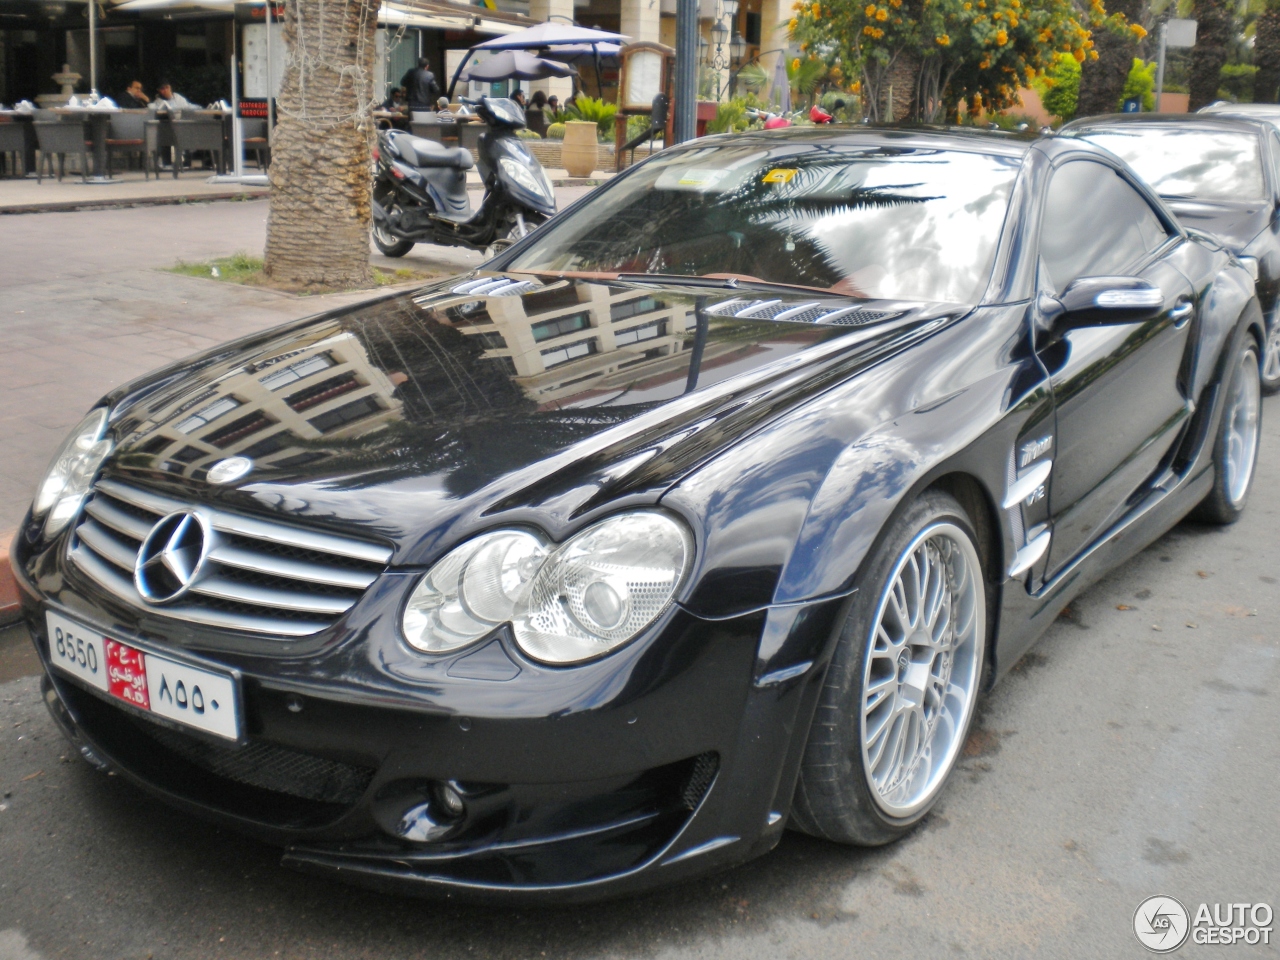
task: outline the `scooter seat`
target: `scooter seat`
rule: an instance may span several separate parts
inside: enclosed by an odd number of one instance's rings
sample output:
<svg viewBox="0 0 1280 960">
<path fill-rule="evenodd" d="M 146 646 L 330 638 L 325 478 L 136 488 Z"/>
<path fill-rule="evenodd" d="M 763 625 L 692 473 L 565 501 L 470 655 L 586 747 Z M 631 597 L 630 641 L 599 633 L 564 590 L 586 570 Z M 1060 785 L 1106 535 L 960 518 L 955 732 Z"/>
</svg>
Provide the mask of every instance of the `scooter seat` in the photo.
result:
<svg viewBox="0 0 1280 960">
<path fill-rule="evenodd" d="M 413 156 L 404 158 L 418 167 L 435 167 L 454 168 L 462 170 L 471 169 L 474 165 L 474 160 L 469 150 L 462 148 L 450 148 L 432 140 L 411 136 L 397 138 L 397 146 L 402 154 L 412 151 Z"/>
</svg>

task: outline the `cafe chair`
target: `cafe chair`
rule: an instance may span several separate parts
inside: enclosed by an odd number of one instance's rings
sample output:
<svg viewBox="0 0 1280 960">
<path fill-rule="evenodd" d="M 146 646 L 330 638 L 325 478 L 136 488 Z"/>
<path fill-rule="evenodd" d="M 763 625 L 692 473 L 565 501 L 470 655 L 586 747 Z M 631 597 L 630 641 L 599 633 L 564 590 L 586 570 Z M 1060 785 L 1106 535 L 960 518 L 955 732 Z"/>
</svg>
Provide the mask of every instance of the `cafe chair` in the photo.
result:
<svg viewBox="0 0 1280 960">
<path fill-rule="evenodd" d="M 149 166 L 147 162 L 146 137 L 146 115 L 142 113 L 122 112 L 110 116 L 110 129 L 106 144 L 108 152 L 108 175 L 112 172 L 113 165 L 112 160 L 117 153 L 126 154 L 126 163 L 129 156 L 138 156 L 141 160 L 145 179 L 149 177 Z"/>
<path fill-rule="evenodd" d="M 24 166 L 27 148 L 27 124 L 20 121 L 0 123 L 0 174 L 3 174 L 10 154 L 12 154 L 12 176 L 20 176 L 20 170 L 25 173 Z"/>
<path fill-rule="evenodd" d="M 263 119 L 245 119 L 241 121 L 242 142 L 246 157 L 250 152 L 254 153 L 258 168 L 263 171 L 269 166 L 271 157 L 270 148 L 267 132 L 267 121 Z"/>
<path fill-rule="evenodd" d="M 173 134 L 175 157 L 173 173 L 175 180 L 178 176 L 184 154 L 200 151 L 207 151 L 217 156 L 216 165 L 219 172 L 223 170 L 224 143 L 223 138 L 223 125 L 220 119 L 213 120 L 176 120 L 171 122 Z"/>
<path fill-rule="evenodd" d="M 44 168 L 48 166 L 50 174 L 54 173 L 54 156 L 58 158 L 57 179 L 60 183 L 65 173 L 66 154 L 79 155 L 82 180 L 87 183 L 90 165 L 83 122 L 70 122 L 37 120 L 33 122 L 41 155 L 38 167 L 38 183 L 42 183 Z"/>
<path fill-rule="evenodd" d="M 172 124 L 169 120 L 147 119 L 144 124 L 144 147 L 146 166 L 159 178 L 162 162 L 166 163 L 170 160 L 174 147 Z"/>
</svg>

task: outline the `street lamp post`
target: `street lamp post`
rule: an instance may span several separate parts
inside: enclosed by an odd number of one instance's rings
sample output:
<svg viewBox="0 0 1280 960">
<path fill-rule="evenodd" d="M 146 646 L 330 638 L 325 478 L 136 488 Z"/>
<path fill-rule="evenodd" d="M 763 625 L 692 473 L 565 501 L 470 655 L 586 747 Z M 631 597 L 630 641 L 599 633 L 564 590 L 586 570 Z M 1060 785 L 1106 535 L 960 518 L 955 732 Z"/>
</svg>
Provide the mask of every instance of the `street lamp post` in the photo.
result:
<svg viewBox="0 0 1280 960">
<path fill-rule="evenodd" d="M 710 45 L 702 40 L 703 62 L 716 73 L 716 100 L 721 99 L 728 85 L 721 75 L 745 54 L 745 42 L 737 32 L 736 21 L 740 0 L 717 0 L 715 22 L 711 31 L 715 51 L 708 56 Z M 725 51 L 726 44 L 730 50 L 727 57 Z M 732 31 L 728 24 L 733 24 Z"/>
</svg>

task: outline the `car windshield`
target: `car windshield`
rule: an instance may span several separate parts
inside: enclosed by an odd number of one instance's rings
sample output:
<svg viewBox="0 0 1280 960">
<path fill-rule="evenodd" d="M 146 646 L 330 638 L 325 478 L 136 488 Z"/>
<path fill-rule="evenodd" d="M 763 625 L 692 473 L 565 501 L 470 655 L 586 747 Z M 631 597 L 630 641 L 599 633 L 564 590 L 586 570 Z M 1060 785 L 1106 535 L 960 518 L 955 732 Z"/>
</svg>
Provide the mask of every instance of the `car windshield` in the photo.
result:
<svg viewBox="0 0 1280 960">
<path fill-rule="evenodd" d="M 1134 124 L 1123 129 L 1085 130 L 1080 135 L 1119 156 L 1158 193 L 1164 196 L 1214 200 L 1253 200 L 1263 197 L 1263 175 L 1257 138 L 1253 133 Z"/>
<path fill-rule="evenodd" d="M 951 150 L 829 144 L 769 145 L 758 141 L 675 151 L 655 157 L 537 235 L 534 245 L 507 265 L 507 270 L 611 278 L 621 274 L 652 274 L 741 279 L 806 286 L 858 297 L 976 303 L 986 286 L 1020 159 Z"/>
</svg>

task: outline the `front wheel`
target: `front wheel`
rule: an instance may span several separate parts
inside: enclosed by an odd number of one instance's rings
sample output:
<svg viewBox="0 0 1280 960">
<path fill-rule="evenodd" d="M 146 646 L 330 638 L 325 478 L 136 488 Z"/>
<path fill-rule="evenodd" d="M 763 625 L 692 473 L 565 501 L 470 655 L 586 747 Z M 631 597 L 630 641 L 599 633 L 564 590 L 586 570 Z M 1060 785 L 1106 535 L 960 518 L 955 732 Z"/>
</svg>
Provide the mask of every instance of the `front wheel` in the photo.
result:
<svg viewBox="0 0 1280 960">
<path fill-rule="evenodd" d="M 963 748 L 978 697 L 985 657 L 988 598 L 972 522 L 963 507 L 945 492 L 927 491 L 895 521 L 870 561 L 836 646 L 806 746 L 792 812 L 792 823 L 806 833 L 844 843 L 872 846 L 896 840 L 920 821 L 937 800 Z"/>
<path fill-rule="evenodd" d="M 1243 513 L 1251 487 L 1260 443 L 1262 407 L 1261 398 L 1262 391 L 1258 348 L 1252 336 L 1245 332 L 1226 371 L 1226 387 L 1224 408 L 1213 450 L 1214 482 L 1211 491 L 1196 509 L 1195 518 L 1212 523 L 1233 524 Z"/>
<path fill-rule="evenodd" d="M 399 238 L 387 228 L 385 224 L 375 216 L 372 223 L 372 238 L 375 245 L 384 256 L 395 258 L 403 257 L 414 247 L 414 241 Z M 393 186 L 383 183 L 376 183 L 373 192 L 373 202 L 390 214 L 397 208 L 398 204 Z"/>
</svg>

